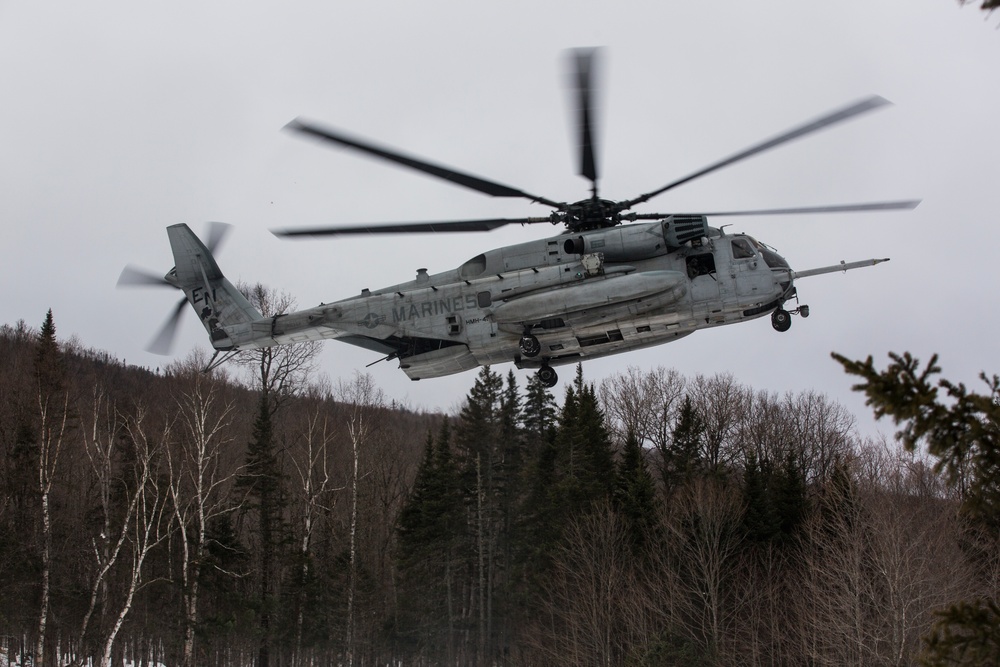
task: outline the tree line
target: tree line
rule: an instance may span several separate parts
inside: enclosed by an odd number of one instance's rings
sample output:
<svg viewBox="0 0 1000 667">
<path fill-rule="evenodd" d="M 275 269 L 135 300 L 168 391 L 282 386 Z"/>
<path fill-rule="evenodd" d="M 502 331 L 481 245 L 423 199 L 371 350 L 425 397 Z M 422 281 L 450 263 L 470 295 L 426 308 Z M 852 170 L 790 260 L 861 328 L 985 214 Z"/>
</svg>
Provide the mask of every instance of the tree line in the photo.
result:
<svg viewBox="0 0 1000 667">
<path fill-rule="evenodd" d="M 482 367 L 456 415 L 423 414 L 389 402 L 367 374 L 334 383 L 315 375 L 315 343 L 254 352 L 227 372 L 201 373 L 206 361 L 198 352 L 155 373 L 57 339 L 51 311 L 38 330 L 21 323 L 0 328 L 0 645 L 11 659 L 31 654 L 35 665 L 161 663 L 172 665 L 531 665 L 913 664 L 960 626 L 940 624 L 961 601 L 998 599 L 1000 551 L 994 524 L 977 521 L 969 500 L 990 487 L 968 456 L 945 467 L 883 438 L 861 437 L 846 409 L 817 392 L 780 395 L 747 387 L 728 375 L 686 377 L 670 369 L 627 369 L 598 383 L 588 383 L 580 366 L 559 400 L 532 376 L 522 388 L 515 375 Z M 257 287 L 251 297 L 264 314 L 288 305 Z"/>
</svg>

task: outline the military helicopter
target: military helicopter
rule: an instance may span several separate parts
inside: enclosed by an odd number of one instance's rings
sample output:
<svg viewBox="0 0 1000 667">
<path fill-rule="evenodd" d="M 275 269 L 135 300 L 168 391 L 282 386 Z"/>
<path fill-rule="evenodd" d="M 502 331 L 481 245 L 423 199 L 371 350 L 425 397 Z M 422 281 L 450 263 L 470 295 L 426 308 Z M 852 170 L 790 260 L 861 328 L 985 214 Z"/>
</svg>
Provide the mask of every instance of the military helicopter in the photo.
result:
<svg viewBox="0 0 1000 667">
<path fill-rule="evenodd" d="M 788 331 L 792 315 L 809 316 L 809 306 L 798 304 L 797 279 L 879 264 L 887 259 L 871 259 L 795 271 L 775 249 L 747 235 L 709 226 L 709 217 L 781 215 L 913 209 L 920 200 L 710 213 L 640 213 L 631 209 L 678 186 L 778 146 L 887 105 L 882 97 L 872 96 L 829 113 L 639 196 L 618 201 L 599 197 L 593 118 L 595 49 L 570 51 L 570 77 L 576 108 L 580 174 L 591 182 L 589 198 L 565 203 L 424 160 L 300 118 L 286 126 L 292 132 L 413 169 L 490 196 L 521 198 L 553 209 L 546 216 L 272 230 L 279 237 L 489 231 L 506 225 L 551 224 L 566 227 L 560 235 L 485 251 L 453 269 L 433 274 L 421 267 L 413 280 L 303 310 L 264 318 L 224 276 L 213 256 L 225 227 L 214 225 L 205 244 L 183 223 L 166 228 L 176 265 L 163 277 L 129 266 L 122 273 L 118 285 L 164 285 L 183 290 L 185 296 L 148 349 L 167 354 L 184 305 L 191 304 L 207 331 L 215 353 L 206 370 L 212 369 L 243 350 L 333 338 L 381 354 L 379 360 L 395 360 L 412 380 L 439 377 L 490 364 L 513 362 L 518 368 L 537 369 L 539 381 L 549 388 L 557 383 L 556 366 L 667 343 L 701 330 L 770 316 L 774 330 Z"/>
</svg>

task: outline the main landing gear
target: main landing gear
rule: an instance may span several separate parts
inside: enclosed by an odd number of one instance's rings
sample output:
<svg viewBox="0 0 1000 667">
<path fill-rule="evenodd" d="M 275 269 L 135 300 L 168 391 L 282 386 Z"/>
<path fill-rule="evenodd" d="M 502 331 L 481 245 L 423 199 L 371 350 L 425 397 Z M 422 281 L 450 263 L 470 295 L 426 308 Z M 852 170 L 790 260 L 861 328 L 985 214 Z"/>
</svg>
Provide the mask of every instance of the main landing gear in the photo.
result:
<svg viewBox="0 0 1000 667">
<path fill-rule="evenodd" d="M 531 333 L 530 327 L 527 327 L 521 337 L 519 343 L 519 349 L 522 356 L 526 358 L 535 358 L 541 353 L 542 347 L 540 342 L 536 336 Z M 555 370 L 543 359 L 542 364 L 537 373 L 538 378 L 541 384 L 546 388 L 551 388 L 555 386 L 558 381 L 558 376 Z"/>
<path fill-rule="evenodd" d="M 780 332 L 784 332 L 789 330 L 791 326 L 791 314 L 797 314 L 805 318 L 809 316 L 809 306 L 803 305 L 790 312 L 779 307 L 772 312 L 771 317 L 771 322 L 774 329 Z"/>
<path fill-rule="evenodd" d="M 537 372 L 537 374 L 540 383 L 546 388 L 551 388 L 555 386 L 558 380 L 558 376 L 555 370 L 545 362 Z"/>
<path fill-rule="evenodd" d="M 525 331 L 520 340 L 520 351 L 523 356 L 527 358 L 533 358 L 538 356 L 541 351 L 541 345 L 538 339 L 528 331 Z"/>
</svg>

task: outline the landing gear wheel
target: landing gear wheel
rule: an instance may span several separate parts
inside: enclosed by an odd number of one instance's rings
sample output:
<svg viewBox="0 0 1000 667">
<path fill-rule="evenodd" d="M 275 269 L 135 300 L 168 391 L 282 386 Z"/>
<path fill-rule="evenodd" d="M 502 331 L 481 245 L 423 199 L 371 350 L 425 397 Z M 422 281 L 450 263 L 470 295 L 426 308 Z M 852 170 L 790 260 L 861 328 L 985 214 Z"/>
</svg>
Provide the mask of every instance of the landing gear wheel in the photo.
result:
<svg viewBox="0 0 1000 667">
<path fill-rule="evenodd" d="M 520 340 L 520 351 L 523 356 L 529 358 L 535 358 L 541 351 L 541 344 L 535 336 L 529 333 L 525 333 Z"/>
<path fill-rule="evenodd" d="M 791 326 L 791 318 L 790 313 L 780 308 L 779 308 L 772 312 L 771 319 L 773 328 L 781 333 L 789 330 Z"/>
<path fill-rule="evenodd" d="M 537 376 L 541 384 L 546 388 L 551 388 L 555 386 L 558 380 L 558 375 L 554 369 L 547 365 L 543 365 L 537 372 Z"/>
</svg>

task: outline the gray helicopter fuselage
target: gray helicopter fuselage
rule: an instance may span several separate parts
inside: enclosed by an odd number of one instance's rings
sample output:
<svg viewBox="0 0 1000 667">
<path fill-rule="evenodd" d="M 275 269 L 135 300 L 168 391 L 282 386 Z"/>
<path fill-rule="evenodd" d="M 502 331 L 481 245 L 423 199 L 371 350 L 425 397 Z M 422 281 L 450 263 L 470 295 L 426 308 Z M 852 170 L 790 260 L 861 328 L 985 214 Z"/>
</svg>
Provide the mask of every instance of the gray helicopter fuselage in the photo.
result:
<svg viewBox="0 0 1000 667">
<path fill-rule="evenodd" d="M 665 223 L 655 222 L 557 236 L 499 248 L 473 257 L 456 269 L 434 274 L 420 268 L 414 280 L 265 321 L 255 323 L 244 332 L 229 330 L 231 341 L 238 349 L 333 337 L 395 358 L 411 379 L 435 377 L 468 370 L 482 365 L 512 362 L 523 368 L 565 364 L 673 341 L 700 329 L 753 319 L 770 313 L 793 294 L 791 270 L 777 254 L 744 235 L 728 235 L 706 226 L 707 237 L 672 248 L 664 237 Z M 519 349 L 520 336 L 530 330 L 542 347 L 539 355 L 526 359 Z"/>
</svg>

